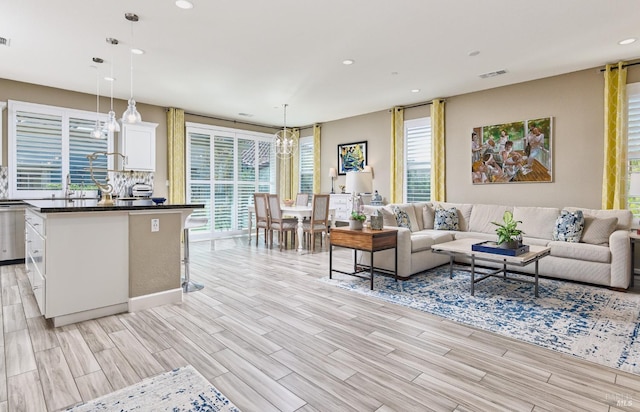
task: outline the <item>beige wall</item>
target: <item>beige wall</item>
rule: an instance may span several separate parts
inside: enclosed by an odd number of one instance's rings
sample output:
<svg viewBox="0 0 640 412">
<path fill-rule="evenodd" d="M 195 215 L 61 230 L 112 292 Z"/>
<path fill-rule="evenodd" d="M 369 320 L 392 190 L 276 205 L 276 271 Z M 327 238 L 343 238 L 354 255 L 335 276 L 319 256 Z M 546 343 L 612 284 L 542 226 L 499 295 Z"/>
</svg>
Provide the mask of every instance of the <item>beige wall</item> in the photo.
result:
<svg viewBox="0 0 640 412">
<path fill-rule="evenodd" d="M 446 98 L 446 199 L 455 202 L 550 206 L 560 207 L 569 205 L 593 208 L 600 208 L 603 159 L 603 74 L 597 68 L 453 97 Z M 473 127 L 510 122 L 548 116 L 553 116 L 553 183 L 522 183 L 483 185 L 472 185 L 471 180 L 470 132 Z M 330 190 L 330 179 L 326 176 L 330 167 L 335 167 L 337 161 L 336 144 L 367 140 L 369 161 L 375 172 L 374 186 L 386 200 L 389 194 L 390 130 L 390 112 L 383 111 L 322 124 L 321 172 L 323 193 Z M 429 105 L 405 110 L 405 120 L 429 116 Z M 640 65 L 628 68 L 628 83 L 640 81 Z M 335 184 L 345 182 L 342 175 Z"/>
</svg>

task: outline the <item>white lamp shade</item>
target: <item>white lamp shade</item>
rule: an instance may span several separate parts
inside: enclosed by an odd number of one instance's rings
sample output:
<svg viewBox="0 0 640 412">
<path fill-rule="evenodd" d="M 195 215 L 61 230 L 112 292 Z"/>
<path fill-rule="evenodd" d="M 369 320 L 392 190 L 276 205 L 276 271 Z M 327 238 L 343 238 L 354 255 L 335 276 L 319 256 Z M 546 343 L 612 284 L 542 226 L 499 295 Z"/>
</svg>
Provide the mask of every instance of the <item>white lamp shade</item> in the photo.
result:
<svg viewBox="0 0 640 412">
<path fill-rule="evenodd" d="M 631 196 L 640 196 L 640 173 L 631 173 L 630 175 L 629 188 L 628 194 Z"/>
<path fill-rule="evenodd" d="M 354 194 L 367 193 L 371 193 L 373 185 L 372 184 L 372 174 L 369 172 L 359 172 L 354 171 L 346 173 L 346 192 Z"/>
<path fill-rule="evenodd" d="M 332 178 L 337 178 L 337 169 L 332 167 L 332 168 L 329 169 L 329 177 Z"/>
</svg>

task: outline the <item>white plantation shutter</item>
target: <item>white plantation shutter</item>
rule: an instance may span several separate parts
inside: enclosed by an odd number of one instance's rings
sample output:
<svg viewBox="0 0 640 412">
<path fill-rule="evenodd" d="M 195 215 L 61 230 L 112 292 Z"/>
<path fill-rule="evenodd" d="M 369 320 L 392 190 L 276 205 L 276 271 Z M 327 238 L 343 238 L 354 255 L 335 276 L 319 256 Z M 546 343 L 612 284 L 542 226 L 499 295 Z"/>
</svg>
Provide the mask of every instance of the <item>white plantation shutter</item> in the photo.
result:
<svg viewBox="0 0 640 412">
<path fill-rule="evenodd" d="M 81 119 L 73 117 L 69 119 L 69 171 L 72 185 L 77 189 L 83 186 L 86 188 L 98 189 L 97 188 L 91 177 L 87 155 L 97 152 L 108 152 L 108 141 L 105 139 L 96 139 L 90 137 L 90 133 L 95 126 L 95 120 Z M 107 156 L 99 156 L 92 163 L 94 178 L 100 182 L 105 182 L 107 177 L 108 161 Z"/>
<path fill-rule="evenodd" d="M 188 149 L 187 169 L 189 172 L 187 178 L 190 183 L 189 188 L 189 196 L 188 198 L 191 203 L 204 204 L 204 209 L 194 209 L 193 214 L 194 217 L 203 217 L 209 219 L 208 225 L 195 228 L 190 230 L 193 232 L 206 232 L 210 230 L 211 224 L 209 217 L 211 213 L 211 143 L 209 134 L 195 133 L 188 133 L 189 146 Z"/>
<path fill-rule="evenodd" d="M 417 119 L 405 121 L 405 183 L 404 192 L 405 202 L 425 202 L 431 200 L 431 193 L 430 189 L 431 179 L 431 147 L 432 143 L 430 118 Z"/>
<path fill-rule="evenodd" d="M 629 171 L 635 173 L 640 173 L 640 83 L 627 84 L 628 106 L 628 149 Z M 628 196 L 628 207 L 636 217 L 640 216 L 640 196 Z"/>
<path fill-rule="evenodd" d="M 56 190 L 62 188 L 62 116 L 40 113 L 34 113 L 22 111 L 17 111 L 15 125 L 16 181 L 16 187 L 18 191 L 29 191 Z"/>
<path fill-rule="evenodd" d="M 187 200 L 193 203 L 204 203 L 206 208 L 194 210 L 195 215 L 209 218 L 209 226 L 192 229 L 196 239 L 211 238 L 222 234 L 226 235 L 240 233 L 247 228 L 248 218 L 247 206 L 253 203 L 253 193 L 257 191 L 268 192 L 275 192 L 275 158 L 271 149 L 271 136 L 259 133 L 250 133 L 238 130 L 188 123 L 187 130 Z"/>
<path fill-rule="evenodd" d="M 15 198 L 35 198 L 39 197 L 62 196 L 67 174 L 71 178 L 71 189 L 76 191 L 82 188 L 86 190 L 97 189 L 90 176 L 88 154 L 96 152 L 111 152 L 113 136 L 109 136 L 104 139 L 92 139 L 89 134 L 95 125 L 96 117 L 95 113 L 44 105 L 13 101 L 9 101 L 9 176 L 11 184 L 10 193 Z M 108 167 L 113 164 L 113 160 L 101 155 L 93 164 L 95 180 L 106 181 Z M 104 116 L 100 115 L 100 121 L 104 121 Z"/>
<path fill-rule="evenodd" d="M 300 185 L 299 192 L 304 193 L 313 194 L 314 161 L 314 147 L 313 136 L 300 138 L 299 149 L 299 156 L 300 162 L 299 169 L 300 175 L 299 179 Z"/>
</svg>

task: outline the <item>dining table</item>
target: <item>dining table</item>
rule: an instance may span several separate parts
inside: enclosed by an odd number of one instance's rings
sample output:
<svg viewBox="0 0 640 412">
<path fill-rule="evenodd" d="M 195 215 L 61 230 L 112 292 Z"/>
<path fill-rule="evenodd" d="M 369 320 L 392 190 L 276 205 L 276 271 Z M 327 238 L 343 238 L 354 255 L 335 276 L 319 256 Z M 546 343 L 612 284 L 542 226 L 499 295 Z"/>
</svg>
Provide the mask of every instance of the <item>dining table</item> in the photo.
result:
<svg viewBox="0 0 640 412">
<path fill-rule="evenodd" d="M 313 208 L 309 205 L 295 205 L 289 206 L 285 205 L 281 205 L 282 216 L 292 216 L 296 218 L 298 222 L 297 229 L 297 249 L 299 253 L 304 251 L 301 240 L 304 232 L 303 227 L 303 222 L 305 218 L 310 219 L 312 215 Z M 255 206 L 252 204 L 247 206 L 248 216 L 248 232 L 251 238 L 252 226 L 253 215 L 255 212 Z M 329 218 L 331 227 L 335 227 L 335 208 L 329 208 Z"/>
</svg>

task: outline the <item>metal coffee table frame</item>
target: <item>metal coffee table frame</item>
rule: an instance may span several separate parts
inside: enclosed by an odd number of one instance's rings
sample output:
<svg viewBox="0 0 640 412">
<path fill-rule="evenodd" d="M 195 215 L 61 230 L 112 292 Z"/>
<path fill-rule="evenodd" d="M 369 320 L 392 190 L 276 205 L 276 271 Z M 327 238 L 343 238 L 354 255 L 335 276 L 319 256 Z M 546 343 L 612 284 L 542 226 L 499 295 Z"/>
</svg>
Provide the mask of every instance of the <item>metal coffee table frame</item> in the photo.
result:
<svg viewBox="0 0 640 412">
<path fill-rule="evenodd" d="M 442 249 L 443 245 L 446 248 L 448 243 L 458 242 L 454 241 L 431 246 L 432 252 L 450 256 L 449 266 L 451 279 L 453 274 L 454 261 L 456 256 L 463 256 L 471 260 L 469 270 L 459 265 L 457 269 L 471 273 L 471 294 L 473 297 L 475 290 L 475 284 L 490 277 L 495 277 L 512 280 L 524 283 L 534 284 L 534 295 L 538 298 L 538 285 L 539 275 L 538 264 L 539 260 L 550 254 L 550 248 L 542 248 L 538 251 L 531 251 L 519 256 L 509 256 L 472 251 L 470 242 L 468 250 L 457 249 Z M 535 264 L 534 280 L 510 277 L 507 276 L 508 271 L 506 267 L 511 266 L 523 267 L 533 263 Z M 476 261 L 483 261 L 502 264 L 502 268 L 495 269 L 483 268 L 489 271 L 477 272 L 476 267 Z M 481 240 L 473 241 L 476 243 L 483 242 Z"/>
</svg>

